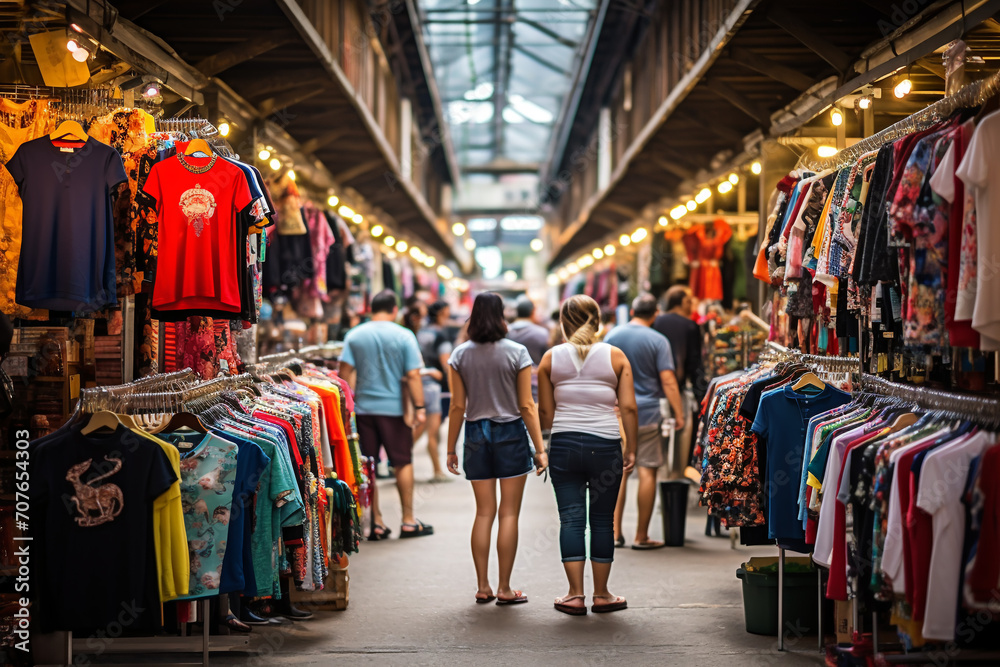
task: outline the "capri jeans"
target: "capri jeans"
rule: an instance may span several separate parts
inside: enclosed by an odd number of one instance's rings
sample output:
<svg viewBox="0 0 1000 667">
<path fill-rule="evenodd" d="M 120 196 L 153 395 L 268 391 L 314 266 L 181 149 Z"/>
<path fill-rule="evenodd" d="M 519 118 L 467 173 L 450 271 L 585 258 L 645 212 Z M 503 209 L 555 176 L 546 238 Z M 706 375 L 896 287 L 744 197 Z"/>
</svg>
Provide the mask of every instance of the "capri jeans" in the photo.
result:
<svg viewBox="0 0 1000 667">
<path fill-rule="evenodd" d="M 589 520 L 590 532 L 590 558 L 593 562 L 610 563 L 614 561 L 614 537 L 613 528 L 614 514 L 623 472 L 622 441 L 603 438 L 582 432 L 560 432 L 552 434 L 549 456 L 549 465 L 560 516 L 560 547 L 563 562 L 586 561 L 585 531 Z"/>
</svg>

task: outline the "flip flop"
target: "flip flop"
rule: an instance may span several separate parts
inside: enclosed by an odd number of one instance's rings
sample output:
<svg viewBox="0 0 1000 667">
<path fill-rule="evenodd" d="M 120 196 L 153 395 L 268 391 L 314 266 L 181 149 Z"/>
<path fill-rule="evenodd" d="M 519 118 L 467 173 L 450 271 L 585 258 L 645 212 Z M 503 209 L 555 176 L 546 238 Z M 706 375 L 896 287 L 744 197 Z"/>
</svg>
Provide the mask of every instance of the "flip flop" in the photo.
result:
<svg viewBox="0 0 1000 667">
<path fill-rule="evenodd" d="M 400 539 L 408 538 L 412 538 L 432 535 L 434 531 L 432 525 L 424 524 L 422 521 L 418 520 L 413 524 L 402 524 L 400 535 Z M 413 528 L 413 530 L 404 530 L 405 527 Z"/>
<path fill-rule="evenodd" d="M 476 604 L 487 604 L 491 602 L 496 599 L 496 596 L 490 595 L 489 597 L 483 598 L 477 596 L 475 599 Z"/>
<path fill-rule="evenodd" d="M 556 599 L 554 605 L 556 610 L 569 615 L 578 616 L 586 615 L 588 612 L 586 605 L 576 606 L 566 604 L 567 601 L 578 599 L 585 599 L 585 595 L 575 595 Z"/>
<path fill-rule="evenodd" d="M 666 546 L 664 542 L 652 541 L 651 539 L 641 543 L 632 544 L 631 549 L 636 550 L 653 550 L 663 548 Z"/>
<path fill-rule="evenodd" d="M 624 597 L 620 596 L 594 596 L 595 601 L 599 597 L 602 599 L 613 599 L 614 602 L 599 604 L 593 604 L 590 609 L 595 613 L 608 613 L 626 609 L 627 607 L 627 601 Z"/>
<path fill-rule="evenodd" d="M 615 542 L 615 548 L 624 548 L 625 546 L 625 541 L 624 537 L 619 537 Z"/>
<path fill-rule="evenodd" d="M 526 595 L 524 595 L 522 591 L 515 590 L 514 592 L 516 597 L 508 599 L 498 598 L 496 600 L 496 605 L 501 606 L 527 603 L 528 599 Z"/>
</svg>

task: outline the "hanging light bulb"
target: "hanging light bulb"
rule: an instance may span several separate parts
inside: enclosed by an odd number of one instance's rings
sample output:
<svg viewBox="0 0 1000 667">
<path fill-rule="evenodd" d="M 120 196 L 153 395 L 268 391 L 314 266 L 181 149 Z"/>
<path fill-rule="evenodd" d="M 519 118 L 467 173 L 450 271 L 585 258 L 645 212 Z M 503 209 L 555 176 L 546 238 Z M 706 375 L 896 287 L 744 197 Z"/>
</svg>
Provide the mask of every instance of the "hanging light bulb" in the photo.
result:
<svg viewBox="0 0 1000 667">
<path fill-rule="evenodd" d="M 546 283 L 550 286 L 558 286 L 560 278 L 555 274 L 548 274 L 546 279 Z"/>
<path fill-rule="evenodd" d="M 475 250 L 477 246 L 476 242 L 473 238 L 469 238 L 464 241 L 464 246 L 466 250 L 471 252 Z"/>
<path fill-rule="evenodd" d="M 466 233 L 466 228 L 464 224 L 460 222 L 455 222 L 452 227 L 452 231 L 455 236 L 462 236 Z"/>
<path fill-rule="evenodd" d="M 738 174 L 734 173 L 732 173 L 728 176 L 728 180 L 731 184 L 735 185 L 738 184 L 740 179 L 739 178 Z"/>
<path fill-rule="evenodd" d="M 503 277 L 506 282 L 515 282 L 517 279 L 517 273 L 512 270 L 508 270 L 504 272 Z"/>
<path fill-rule="evenodd" d="M 580 268 L 575 262 L 571 262 L 571 263 L 567 265 L 566 270 L 571 274 L 575 274 L 579 272 Z"/>
<path fill-rule="evenodd" d="M 529 245 L 532 251 L 536 252 L 540 252 L 544 247 L 544 242 L 540 239 L 536 238 L 532 239 Z"/>
<path fill-rule="evenodd" d="M 758 175 L 761 173 L 762 169 L 761 163 L 758 161 L 756 161 L 751 164 L 751 171 L 754 175 Z"/>
<path fill-rule="evenodd" d="M 90 52 L 85 48 L 81 47 L 72 52 L 72 57 L 75 61 L 83 63 L 87 61 L 90 56 Z M 159 85 L 151 85 L 145 89 L 143 95 L 147 98 L 152 98 L 158 96 L 160 92 Z"/>
<path fill-rule="evenodd" d="M 338 214 L 342 217 L 346 219 L 353 219 L 356 211 L 345 205 L 343 205 L 338 208 Z"/>
<path fill-rule="evenodd" d="M 696 210 L 698 203 L 694 200 L 692 199 L 687 201 L 685 205 L 688 211 L 692 211 Z"/>
<path fill-rule="evenodd" d="M 568 279 L 570 275 L 569 271 L 565 268 L 561 268 L 557 273 L 559 280 L 564 282 Z"/>
<path fill-rule="evenodd" d="M 66 47 L 68 51 L 72 53 L 76 51 L 81 48 L 80 43 L 74 38 L 70 38 L 67 42 Z"/>
<path fill-rule="evenodd" d="M 835 156 L 839 150 L 832 146 L 826 145 L 822 145 L 817 148 L 817 153 L 819 157 L 823 158 L 827 158 Z"/>
<path fill-rule="evenodd" d="M 684 216 L 688 212 L 688 208 L 684 205 L 679 205 L 670 210 L 670 217 L 675 220 L 677 220 Z M 661 218 L 661 225 L 666 226 L 667 222 L 665 218 Z"/>
<path fill-rule="evenodd" d="M 842 125 L 844 121 L 844 116 L 842 111 L 838 108 L 834 107 L 831 112 L 831 122 L 833 125 L 838 127 Z"/>
<path fill-rule="evenodd" d="M 393 247 L 396 243 L 396 239 L 392 236 L 386 236 L 383 240 L 383 242 L 386 246 Z"/>
<path fill-rule="evenodd" d="M 409 246 L 404 240 L 401 240 L 396 243 L 395 248 L 400 252 L 406 252 Z"/>
<path fill-rule="evenodd" d="M 328 206 L 332 207 L 336 207 L 340 200 L 336 195 L 330 195 L 327 200 Z"/>
<path fill-rule="evenodd" d="M 857 105 L 860 110 L 866 110 L 870 108 L 872 104 L 872 100 L 871 96 L 865 95 L 858 99 Z"/>
<path fill-rule="evenodd" d="M 287 175 L 290 180 L 295 181 L 297 177 L 295 171 L 291 169 L 287 170 Z"/>
<path fill-rule="evenodd" d="M 376 224 L 371 228 L 370 232 L 371 236 L 377 238 L 381 236 L 384 232 L 384 228 L 380 225 Z"/>
<path fill-rule="evenodd" d="M 699 191 L 695 197 L 696 204 L 701 204 L 708 200 L 711 196 L 711 190 L 707 187 Z"/>
<path fill-rule="evenodd" d="M 453 273 L 448 267 L 444 265 L 439 265 L 437 271 L 438 274 L 442 279 L 449 280 L 453 277 Z"/>
<path fill-rule="evenodd" d="M 258 157 L 261 161 L 265 161 L 269 159 L 271 155 L 270 151 L 266 148 L 262 148 L 258 153 Z"/>
<path fill-rule="evenodd" d="M 362 214 L 358 213 L 357 213 L 353 216 L 352 217 L 352 221 L 356 224 L 360 224 L 362 223 L 364 218 L 363 218 Z"/>
<path fill-rule="evenodd" d="M 623 246 L 628 246 L 631 242 L 631 240 L 628 234 L 622 234 L 619 239 L 619 243 Z"/>
<path fill-rule="evenodd" d="M 219 122 L 218 128 L 219 134 L 223 137 L 228 137 L 231 131 L 231 126 L 229 122 L 223 119 Z"/>
<path fill-rule="evenodd" d="M 410 248 L 409 253 L 412 258 L 421 261 L 423 254 L 420 248 L 416 246 Z"/>
<path fill-rule="evenodd" d="M 912 82 L 909 76 L 909 71 L 904 71 L 899 77 L 896 82 L 893 89 L 893 93 L 896 98 L 902 99 L 912 91 Z"/>
<path fill-rule="evenodd" d="M 631 234 L 630 238 L 633 243 L 638 243 L 647 237 L 648 233 L 645 228 L 639 228 Z"/>
<path fill-rule="evenodd" d="M 431 256 L 426 256 L 423 263 L 428 268 L 432 268 L 436 265 L 437 261 L 435 257 Z"/>
<path fill-rule="evenodd" d="M 605 256 L 613 256 L 617 250 L 613 244 L 607 244 L 603 249 Z"/>
<path fill-rule="evenodd" d="M 733 184 L 727 180 L 723 180 L 725 181 L 720 182 L 717 189 L 720 194 L 725 194 L 730 192 L 733 188 Z"/>
<path fill-rule="evenodd" d="M 277 158 L 272 158 L 269 163 L 270 168 L 275 171 L 279 170 L 281 167 L 281 161 Z"/>
<path fill-rule="evenodd" d="M 600 248 L 595 248 L 592 252 L 592 256 L 597 260 L 601 260 L 604 256 L 604 251 Z"/>
</svg>

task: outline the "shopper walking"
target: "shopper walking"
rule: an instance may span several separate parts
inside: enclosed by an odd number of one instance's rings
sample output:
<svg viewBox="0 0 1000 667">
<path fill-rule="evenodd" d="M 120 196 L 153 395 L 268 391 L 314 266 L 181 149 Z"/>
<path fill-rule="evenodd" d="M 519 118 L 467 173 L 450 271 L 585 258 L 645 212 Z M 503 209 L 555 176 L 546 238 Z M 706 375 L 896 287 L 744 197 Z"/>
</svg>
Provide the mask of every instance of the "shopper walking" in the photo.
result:
<svg viewBox="0 0 1000 667">
<path fill-rule="evenodd" d="M 395 293 L 386 289 L 373 298 L 371 304 L 371 321 L 356 327 L 346 335 L 340 363 L 340 375 L 347 380 L 354 391 L 356 420 L 362 453 L 366 456 L 377 458 L 383 446 L 394 469 L 402 516 L 401 539 L 433 534 L 433 528 L 415 518 L 413 511 L 413 471 L 412 462 L 413 432 L 404 418 L 403 381 L 408 387 L 417 423 L 427 421 L 420 370 L 423 364 L 416 338 L 412 332 L 395 323 L 398 313 L 398 302 Z M 392 531 L 384 525 L 377 484 L 373 488 L 373 525 L 369 539 L 377 540 L 387 538 Z"/>
<path fill-rule="evenodd" d="M 477 507 L 471 540 L 472 553 L 478 580 L 476 603 L 488 603 L 496 598 L 498 606 L 528 602 L 527 596 L 511 587 L 510 580 L 518 544 L 518 522 L 526 476 L 534 467 L 539 475 L 547 466 L 536 406 L 531 394 L 531 360 L 526 347 L 505 338 L 507 331 L 501 296 L 493 293 L 483 293 L 476 297 L 468 325 L 468 341 L 456 347 L 449 361 L 452 398 L 448 436 L 447 466 L 450 471 L 458 476 L 457 441 L 464 423 L 463 468 L 473 487 Z M 496 547 L 499 564 L 499 580 L 495 595 L 489 581 L 488 567 L 492 528 L 497 512 L 497 479 L 500 487 L 498 538 Z"/>
<path fill-rule="evenodd" d="M 663 465 L 664 457 L 662 431 L 662 417 L 660 400 L 665 397 L 669 403 L 676 429 L 682 430 L 686 421 L 674 369 L 674 360 L 669 341 L 650 327 L 658 312 L 656 299 L 647 293 L 633 300 L 631 318 L 627 325 L 614 328 L 605 338 L 605 342 L 620 349 L 628 359 L 633 373 L 639 423 L 636 447 L 636 465 L 638 469 L 639 484 L 637 495 L 639 508 L 635 540 L 631 548 L 639 550 L 657 549 L 664 546 L 664 542 L 651 540 L 648 531 L 655 501 L 657 469 Z M 615 516 L 615 541 L 618 546 L 624 546 L 622 523 L 627 492 L 627 475 L 622 480 Z"/>
<path fill-rule="evenodd" d="M 445 331 L 444 327 L 450 318 L 450 308 L 447 302 L 439 301 L 428 306 L 428 324 L 418 330 L 416 334 L 425 367 L 422 375 L 427 417 L 426 423 L 418 423 L 414 430 L 414 441 L 418 440 L 425 431 L 427 435 L 427 450 L 432 462 L 433 472 L 432 482 L 441 482 L 449 480 L 444 471 L 439 455 L 439 444 L 442 421 L 442 395 L 444 388 L 445 370 L 448 366 L 448 360 L 453 350 L 453 346 Z"/>
<path fill-rule="evenodd" d="M 544 354 L 549 348 L 549 331 L 534 321 L 535 305 L 530 299 L 522 295 L 517 301 L 516 308 L 517 318 L 509 327 L 507 338 L 524 345 L 528 352 L 532 362 L 532 395 L 537 403 L 537 368 Z"/>
<path fill-rule="evenodd" d="M 675 285 L 667 290 L 663 299 L 664 313 L 659 315 L 652 324 L 652 328 L 668 338 L 673 355 L 676 378 L 683 395 L 685 406 L 684 412 L 689 428 L 676 432 L 673 465 L 669 473 L 669 479 L 683 479 L 683 471 L 689 460 L 697 409 L 698 403 L 705 395 L 707 388 L 702 356 L 702 331 L 693 319 L 695 299 L 689 287 L 682 285 Z"/>
<path fill-rule="evenodd" d="M 568 594 L 555 600 L 555 609 L 571 615 L 586 615 L 584 580 L 586 555 L 585 530 L 590 527 L 590 557 L 594 583 L 592 611 L 597 612 L 617 611 L 627 607 L 627 600 L 608 591 L 608 582 L 614 557 L 613 518 L 621 478 L 634 467 L 637 436 L 637 409 L 629 361 L 621 350 L 595 340 L 600 322 L 600 311 L 594 299 L 579 294 L 562 303 L 560 324 L 568 343 L 558 345 L 545 354 L 539 369 L 539 411 L 542 427 L 552 429 L 550 452 L 552 479 L 560 516 L 560 551 L 569 586 Z M 624 453 L 617 406 L 625 432 Z"/>
</svg>

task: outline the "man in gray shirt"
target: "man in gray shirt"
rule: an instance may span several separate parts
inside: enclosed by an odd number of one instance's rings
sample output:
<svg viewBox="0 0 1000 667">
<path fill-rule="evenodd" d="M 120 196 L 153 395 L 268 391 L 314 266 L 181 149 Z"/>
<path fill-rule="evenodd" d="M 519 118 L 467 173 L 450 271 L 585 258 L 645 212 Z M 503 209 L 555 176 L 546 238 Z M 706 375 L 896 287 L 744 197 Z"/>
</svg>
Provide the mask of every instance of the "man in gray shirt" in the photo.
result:
<svg viewBox="0 0 1000 667">
<path fill-rule="evenodd" d="M 532 364 L 532 394 L 537 404 L 537 370 L 542 358 L 549 347 L 549 340 L 550 334 L 548 330 L 534 322 L 535 306 L 530 299 L 522 295 L 517 302 L 517 319 L 509 326 L 507 338 L 524 346 L 528 351 Z"/>
<path fill-rule="evenodd" d="M 662 435 L 660 400 L 665 397 L 670 405 L 676 428 L 682 431 L 685 419 L 680 393 L 674 370 L 674 360 L 669 341 L 650 327 L 658 314 L 657 300 L 647 293 L 634 299 L 632 306 L 632 318 L 627 325 L 615 327 L 605 338 L 605 342 L 622 350 L 628 359 L 633 373 L 636 401 L 639 412 L 639 425 L 636 460 L 639 478 L 638 501 L 639 510 L 636 537 L 632 548 L 643 550 L 663 547 L 665 543 L 649 539 L 648 528 L 655 502 L 657 469 L 664 464 L 664 451 Z M 624 476 L 621 484 L 615 523 L 616 543 L 623 547 L 622 526 L 628 476 Z"/>
</svg>

